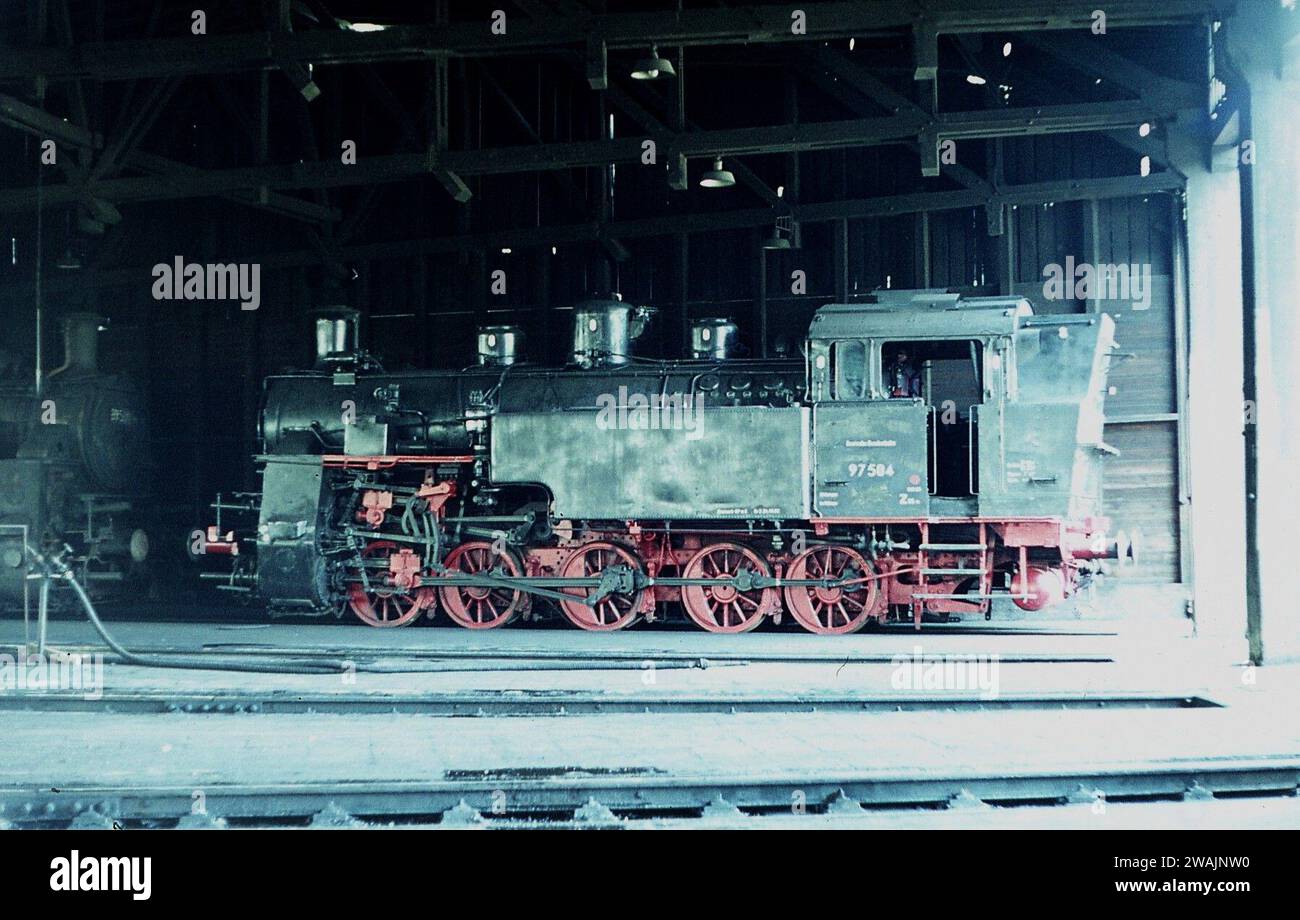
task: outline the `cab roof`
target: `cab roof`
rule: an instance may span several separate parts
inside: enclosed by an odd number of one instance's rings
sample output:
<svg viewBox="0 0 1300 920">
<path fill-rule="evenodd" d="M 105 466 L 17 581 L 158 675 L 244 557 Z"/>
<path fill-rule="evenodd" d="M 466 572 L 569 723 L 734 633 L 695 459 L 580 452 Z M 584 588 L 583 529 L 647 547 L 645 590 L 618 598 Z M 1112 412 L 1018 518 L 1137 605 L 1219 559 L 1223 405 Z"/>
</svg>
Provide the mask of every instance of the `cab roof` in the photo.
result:
<svg viewBox="0 0 1300 920">
<path fill-rule="evenodd" d="M 874 303 L 828 304 L 818 310 L 809 327 L 809 339 L 873 338 L 878 339 L 916 339 L 920 338 L 957 339 L 1014 334 L 1021 326 L 1024 319 L 1033 316 L 1032 306 L 1025 298 L 1012 296 L 965 297 L 941 291 L 915 290 L 911 291 L 876 291 Z"/>
</svg>

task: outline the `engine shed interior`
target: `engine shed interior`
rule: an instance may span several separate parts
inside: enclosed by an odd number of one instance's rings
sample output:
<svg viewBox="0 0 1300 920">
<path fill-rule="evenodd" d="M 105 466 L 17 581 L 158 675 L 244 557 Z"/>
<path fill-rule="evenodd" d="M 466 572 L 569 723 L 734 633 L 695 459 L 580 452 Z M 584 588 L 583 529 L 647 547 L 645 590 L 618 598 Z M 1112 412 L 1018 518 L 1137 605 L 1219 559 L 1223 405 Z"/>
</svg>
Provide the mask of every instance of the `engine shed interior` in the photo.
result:
<svg viewBox="0 0 1300 920">
<path fill-rule="evenodd" d="M 1077 827 L 1097 800 L 1178 826 L 1270 820 L 1299 826 L 1300 742 L 1290 708 L 1300 680 L 1300 606 L 1293 602 L 1300 378 L 1300 4 L 1275 0 L 852 0 L 212 0 L 23 0 L 0 7 L 0 710 L 24 754 L 0 773 L 0 827 L 308 823 L 627 826 L 637 821 L 956 822 L 967 804 L 995 823 L 1004 808 Z M 84 653 L 98 697 L 55 683 L 14 687 L 23 662 L 68 666 Z"/>
</svg>

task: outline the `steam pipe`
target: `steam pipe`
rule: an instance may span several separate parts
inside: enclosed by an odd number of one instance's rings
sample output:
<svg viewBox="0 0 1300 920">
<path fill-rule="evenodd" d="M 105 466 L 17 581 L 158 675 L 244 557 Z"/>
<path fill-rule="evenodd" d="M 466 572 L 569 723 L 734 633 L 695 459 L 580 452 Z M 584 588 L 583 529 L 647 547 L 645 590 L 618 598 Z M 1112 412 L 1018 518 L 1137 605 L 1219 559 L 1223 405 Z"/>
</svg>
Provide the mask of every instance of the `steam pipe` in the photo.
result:
<svg viewBox="0 0 1300 920">
<path fill-rule="evenodd" d="M 63 318 L 64 363 L 48 373 L 47 379 L 69 370 L 91 374 L 98 370 L 98 332 L 103 319 L 98 314 L 79 312 L 69 314 Z"/>
</svg>

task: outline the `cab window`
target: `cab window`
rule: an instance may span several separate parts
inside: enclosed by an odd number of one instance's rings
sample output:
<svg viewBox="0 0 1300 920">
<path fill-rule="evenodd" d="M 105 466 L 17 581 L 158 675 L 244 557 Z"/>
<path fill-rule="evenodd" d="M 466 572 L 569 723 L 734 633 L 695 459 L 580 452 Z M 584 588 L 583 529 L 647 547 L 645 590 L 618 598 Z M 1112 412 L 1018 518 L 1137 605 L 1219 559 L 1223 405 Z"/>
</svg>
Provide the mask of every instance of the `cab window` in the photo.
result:
<svg viewBox="0 0 1300 920">
<path fill-rule="evenodd" d="M 955 339 L 947 340 L 889 341 L 882 344 L 880 351 L 881 390 L 891 398 L 922 398 L 932 405 L 941 405 L 946 401 L 963 408 L 983 401 L 983 343 L 978 340 Z"/>
<path fill-rule="evenodd" d="M 833 343 L 831 351 L 831 361 L 832 399 L 845 400 L 865 398 L 868 377 L 867 368 L 867 352 L 866 343 L 862 341 L 842 341 Z"/>
</svg>

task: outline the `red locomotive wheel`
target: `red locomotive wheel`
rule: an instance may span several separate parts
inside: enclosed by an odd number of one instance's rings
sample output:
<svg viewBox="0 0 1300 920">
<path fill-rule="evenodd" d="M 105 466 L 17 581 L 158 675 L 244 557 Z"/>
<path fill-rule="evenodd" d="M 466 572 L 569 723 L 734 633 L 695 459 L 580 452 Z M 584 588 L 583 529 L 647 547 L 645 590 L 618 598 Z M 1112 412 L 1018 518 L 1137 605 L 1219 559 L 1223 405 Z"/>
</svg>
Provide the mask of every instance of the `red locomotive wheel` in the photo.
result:
<svg viewBox="0 0 1300 920">
<path fill-rule="evenodd" d="M 682 587 L 682 599 L 686 612 L 697 625 L 710 632 L 729 633 L 747 632 L 757 627 L 780 603 L 776 588 L 741 590 L 733 585 L 695 585 Z M 683 571 L 683 578 L 731 578 L 746 570 L 764 576 L 770 576 L 769 566 L 752 550 L 734 543 L 722 543 L 703 548 L 688 562 Z"/>
<path fill-rule="evenodd" d="M 834 587 L 787 585 L 784 590 L 787 607 L 798 622 L 810 632 L 821 634 L 843 634 L 855 632 L 863 627 L 871 618 L 878 591 L 878 581 L 874 580 Z M 787 578 L 793 580 L 818 579 L 861 578 L 875 574 L 873 568 L 862 555 L 850 548 L 836 545 L 821 545 L 810 548 L 795 558 L 786 573 Z"/>
<path fill-rule="evenodd" d="M 460 626 L 471 629 L 488 629 L 503 626 L 510 622 L 525 605 L 525 592 L 504 587 L 451 585 L 438 588 L 443 608 L 451 619 Z M 522 568 L 518 560 L 509 551 L 498 553 L 489 541 L 472 541 L 460 545 L 449 554 L 444 563 L 449 571 L 468 574 L 489 573 L 498 568 L 508 577 L 522 577 Z"/>
<path fill-rule="evenodd" d="M 560 606 L 567 619 L 577 627 L 591 631 L 613 631 L 627 627 L 637 620 L 644 593 L 643 589 L 631 595 L 611 593 L 593 607 L 579 601 L 561 601 Z M 567 578 L 584 578 L 597 577 L 608 567 L 618 565 L 627 566 L 637 571 L 641 570 L 640 560 L 631 551 L 614 543 L 594 542 L 581 547 L 566 559 L 560 570 L 560 576 Z M 559 589 L 564 593 L 584 599 L 595 589 L 577 586 Z"/>
<path fill-rule="evenodd" d="M 371 569 L 367 569 L 370 591 L 360 582 L 354 582 L 349 587 L 348 604 L 355 615 L 367 625 L 383 628 L 403 627 L 415 622 L 423 612 L 432 608 L 436 602 L 432 588 L 418 588 L 406 594 L 390 584 L 388 572 Z M 398 549 L 397 543 L 387 541 L 377 541 L 369 544 L 362 552 L 363 558 L 386 558 Z"/>
</svg>

